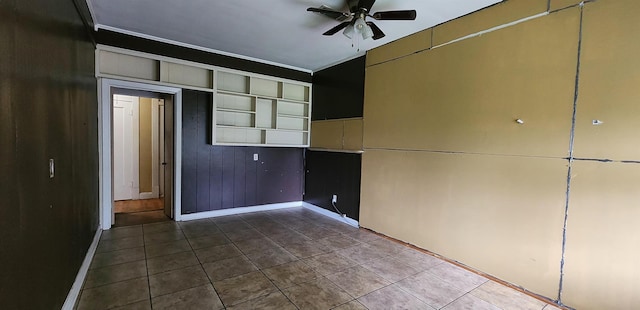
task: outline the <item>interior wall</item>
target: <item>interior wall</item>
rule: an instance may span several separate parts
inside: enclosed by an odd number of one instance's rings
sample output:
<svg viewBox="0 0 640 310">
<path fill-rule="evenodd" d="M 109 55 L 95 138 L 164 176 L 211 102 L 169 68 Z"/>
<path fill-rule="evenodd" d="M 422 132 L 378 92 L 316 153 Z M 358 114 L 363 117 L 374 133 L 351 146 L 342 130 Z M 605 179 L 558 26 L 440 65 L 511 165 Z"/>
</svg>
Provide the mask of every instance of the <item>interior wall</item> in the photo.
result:
<svg viewBox="0 0 640 310">
<path fill-rule="evenodd" d="M 182 157 L 182 210 L 183 214 L 257 205 L 298 201 L 302 201 L 303 181 L 303 148 L 214 146 L 210 144 L 212 114 L 211 107 L 211 93 L 187 90 L 183 90 L 182 124 L 183 128 Z M 258 154 L 258 161 L 254 161 L 254 154 Z"/>
<path fill-rule="evenodd" d="M 0 193 L 0 249 L 0 305 L 5 309 L 44 309 L 61 308 L 73 283 L 98 226 L 98 200 L 97 87 L 94 72 L 94 47 L 73 1 L 8 0 L 0 2 L 0 109 Z M 55 159 L 55 178 L 49 178 L 49 159 Z"/>
<path fill-rule="evenodd" d="M 153 192 L 152 179 L 152 158 L 153 154 L 152 145 L 152 109 L 151 98 L 140 97 L 139 100 L 139 192 L 144 193 Z"/>
<path fill-rule="evenodd" d="M 640 95 L 640 70 L 637 16 L 640 12 L 640 3 L 630 0 L 575 1 L 571 0 L 531 1 L 510 0 L 464 17 L 371 51 L 366 72 L 360 225 L 435 252 L 569 306 L 581 309 L 622 309 L 635 307 L 640 301 L 636 293 L 640 285 L 636 261 L 639 253 L 633 245 L 640 240 L 640 230 L 634 221 L 637 217 L 639 153 L 635 143 L 640 111 L 635 101 Z M 450 44 L 451 40 L 529 16 L 535 18 Z M 431 32 L 433 46 L 422 41 Z"/>
<path fill-rule="evenodd" d="M 362 138 L 362 118 L 364 91 L 364 74 L 366 58 L 363 56 L 314 73 L 313 80 L 313 101 L 311 135 L 311 148 L 305 152 L 305 186 L 304 201 L 327 210 L 338 213 L 332 204 L 332 196 L 337 195 L 336 207 L 350 218 L 358 220 L 360 204 L 360 185 Z"/>
</svg>

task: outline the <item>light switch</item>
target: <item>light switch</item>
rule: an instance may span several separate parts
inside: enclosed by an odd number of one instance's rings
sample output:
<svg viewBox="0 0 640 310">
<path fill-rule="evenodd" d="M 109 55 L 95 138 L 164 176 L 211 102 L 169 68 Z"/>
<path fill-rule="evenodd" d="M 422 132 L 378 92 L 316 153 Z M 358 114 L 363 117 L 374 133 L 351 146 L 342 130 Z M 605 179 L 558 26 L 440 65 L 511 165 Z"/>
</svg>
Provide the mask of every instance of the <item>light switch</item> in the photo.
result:
<svg viewBox="0 0 640 310">
<path fill-rule="evenodd" d="M 54 178 L 55 174 L 54 159 L 49 159 L 49 176 L 50 178 Z"/>
<path fill-rule="evenodd" d="M 259 158 L 257 153 L 256 153 L 254 154 L 253 155 L 253 159 L 254 161 L 258 161 L 259 159 L 257 158 Z"/>
</svg>

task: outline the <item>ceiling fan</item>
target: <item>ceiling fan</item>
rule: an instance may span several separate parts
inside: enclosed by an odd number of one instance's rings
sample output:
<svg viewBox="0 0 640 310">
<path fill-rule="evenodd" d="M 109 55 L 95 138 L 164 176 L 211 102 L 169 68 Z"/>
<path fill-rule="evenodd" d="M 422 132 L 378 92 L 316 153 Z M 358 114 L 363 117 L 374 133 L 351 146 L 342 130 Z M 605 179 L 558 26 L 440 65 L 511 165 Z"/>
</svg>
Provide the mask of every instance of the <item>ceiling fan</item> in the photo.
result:
<svg viewBox="0 0 640 310">
<path fill-rule="evenodd" d="M 343 34 L 351 39 L 355 32 L 362 35 L 363 39 L 373 38 L 373 40 L 377 40 L 385 36 L 384 32 L 376 25 L 372 22 L 366 21 L 366 17 L 370 17 L 376 20 L 415 20 L 417 15 L 416 10 L 383 11 L 370 14 L 371 9 L 376 0 L 346 0 L 349 7 L 349 13 L 337 11 L 325 7 L 317 8 L 308 8 L 307 11 L 319 13 L 342 22 L 338 25 L 327 31 L 322 35 L 330 36 L 345 28 Z"/>
</svg>

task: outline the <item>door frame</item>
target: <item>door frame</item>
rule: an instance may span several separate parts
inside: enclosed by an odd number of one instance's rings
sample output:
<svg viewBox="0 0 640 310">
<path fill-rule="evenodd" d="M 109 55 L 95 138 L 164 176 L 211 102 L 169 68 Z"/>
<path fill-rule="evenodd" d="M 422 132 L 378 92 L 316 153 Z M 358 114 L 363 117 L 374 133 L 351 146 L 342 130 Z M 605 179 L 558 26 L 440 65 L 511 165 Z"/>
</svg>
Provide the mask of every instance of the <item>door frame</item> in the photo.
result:
<svg viewBox="0 0 640 310">
<path fill-rule="evenodd" d="M 113 224 L 112 220 L 113 208 L 112 141 L 113 112 L 112 95 L 112 88 L 120 88 L 154 92 L 174 95 L 174 189 L 173 187 L 174 221 L 181 221 L 181 189 L 179 185 L 181 184 L 182 139 L 182 89 L 173 87 L 112 79 L 102 78 L 98 78 L 98 102 L 99 116 L 98 120 L 99 168 L 99 214 L 100 228 L 104 230 L 110 229 Z"/>
</svg>

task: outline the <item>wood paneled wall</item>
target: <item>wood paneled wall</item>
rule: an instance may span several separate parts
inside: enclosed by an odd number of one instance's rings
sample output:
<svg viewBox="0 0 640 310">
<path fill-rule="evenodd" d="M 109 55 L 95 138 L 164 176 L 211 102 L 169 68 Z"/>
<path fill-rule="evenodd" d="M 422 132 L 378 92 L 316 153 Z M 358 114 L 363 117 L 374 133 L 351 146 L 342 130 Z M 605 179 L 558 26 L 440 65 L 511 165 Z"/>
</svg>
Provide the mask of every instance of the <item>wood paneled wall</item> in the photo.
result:
<svg viewBox="0 0 640 310">
<path fill-rule="evenodd" d="M 4 309 L 61 309 L 98 227 L 98 118 L 94 55 L 94 47 L 73 1 L 8 0 L 0 2 L 0 193 L 2 197 L 0 204 L 0 307 Z M 49 159 L 55 159 L 55 178 L 49 178 Z"/>
<path fill-rule="evenodd" d="M 182 179 L 182 213 L 191 213 L 257 205 L 297 201 L 302 201 L 303 181 L 303 149 L 295 148 L 212 146 L 210 142 L 212 109 L 211 93 L 183 90 L 183 124 Z M 258 161 L 253 160 L 253 154 L 258 154 Z"/>
</svg>

